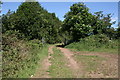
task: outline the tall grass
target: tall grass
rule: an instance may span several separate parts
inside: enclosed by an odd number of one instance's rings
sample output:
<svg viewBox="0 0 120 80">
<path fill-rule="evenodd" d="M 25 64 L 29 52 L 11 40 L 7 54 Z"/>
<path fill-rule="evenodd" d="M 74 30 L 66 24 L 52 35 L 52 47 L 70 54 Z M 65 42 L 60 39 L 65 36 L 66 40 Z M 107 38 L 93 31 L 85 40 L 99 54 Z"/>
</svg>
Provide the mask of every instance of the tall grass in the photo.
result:
<svg viewBox="0 0 120 80">
<path fill-rule="evenodd" d="M 42 61 L 48 54 L 48 45 L 47 44 L 42 46 L 39 44 L 33 43 L 35 44 L 31 43 L 29 44 L 32 45 L 31 50 L 28 52 L 32 55 L 29 56 L 29 60 L 31 61 L 27 62 L 26 60 L 25 64 L 26 62 L 26 66 L 30 66 L 23 69 L 18 73 L 18 77 L 21 78 L 26 78 L 30 77 L 30 76 L 35 74 L 37 67 L 39 67 L 39 64 L 37 63 L 41 63 L 38 61 L 41 61 L 42 63 Z"/>
</svg>

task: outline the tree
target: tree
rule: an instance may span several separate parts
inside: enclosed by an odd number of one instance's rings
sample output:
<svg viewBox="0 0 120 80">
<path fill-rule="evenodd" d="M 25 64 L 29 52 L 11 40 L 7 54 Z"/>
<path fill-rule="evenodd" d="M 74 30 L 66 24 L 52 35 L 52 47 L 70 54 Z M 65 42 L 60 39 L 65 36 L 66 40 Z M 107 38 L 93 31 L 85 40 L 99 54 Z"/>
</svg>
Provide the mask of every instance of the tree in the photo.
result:
<svg viewBox="0 0 120 80">
<path fill-rule="evenodd" d="M 43 9 L 38 2 L 25 2 L 21 4 L 17 10 L 15 14 L 15 19 L 14 17 L 15 24 L 14 22 L 15 26 L 15 29 L 20 31 L 21 33 L 25 34 L 25 35 L 28 39 L 32 39 L 36 38 L 40 39 L 41 37 L 41 35 L 38 35 L 38 32 L 40 32 L 41 25 L 43 24 L 42 16 L 43 17 L 40 13 Z"/>
<path fill-rule="evenodd" d="M 115 22 L 111 22 L 111 19 L 112 15 L 110 14 L 105 15 L 104 16 L 103 11 L 98 11 L 100 12 L 95 12 L 94 16 L 94 20 L 92 26 L 93 30 L 93 34 L 104 34 L 102 33 L 107 34 L 106 31 L 107 33 L 107 29 L 110 29 L 112 24 L 115 24 Z"/>
<path fill-rule="evenodd" d="M 3 4 L 0 0 L 0 14 L 2 10 L 1 9 L 1 5 Z"/>
<path fill-rule="evenodd" d="M 12 29 L 13 25 L 12 24 L 12 19 L 11 21 L 12 17 L 11 17 L 14 12 L 10 10 L 8 10 L 8 11 L 5 16 L 3 13 L 1 20 L 2 18 L 2 33 L 4 33 L 8 30 Z"/>
<path fill-rule="evenodd" d="M 25 0 L 25 2 L 36 2 L 36 0 Z"/>
<path fill-rule="evenodd" d="M 65 16 L 64 15 L 65 19 L 63 23 L 62 31 L 64 32 L 67 31 L 71 36 L 72 34 L 73 40 L 73 41 L 77 41 L 81 38 L 83 38 L 87 36 L 88 36 L 88 34 L 92 32 L 91 25 L 91 24 L 93 20 L 91 19 L 93 19 L 93 15 L 90 13 L 89 12 L 89 8 L 88 8 L 83 4 L 85 3 L 77 3 L 73 4 L 70 8 L 70 10 Z"/>
<path fill-rule="evenodd" d="M 8 30 L 18 31 L 19 33 L 24 34 L 27 39 L 29 40 L 36 39 L 43 40 L 44 38 L 45 42 L 52 43 L 54 43 L 60 40 L 56 39 L 59 34 L 59 27 L 61 27 L 61 21 L 56 17 L 55 13 L 50 13 L 42 7 L 40 5 L 38 2 L 27 2 L 28 1 L 26 0 L 26 2 L 23 3 L 18 7 L 17 11 L 11 14 L 10 10 L 5 16 L 4 14 L 3 21 L 4 21 L 3 26 L 6 26 L 3 29 L 4 32 Z"/>
<path fill-rule="evenodd" d="M 120 23 L 119 21 L 117 31 L 117 36 L 119 40 L 120 38 Z"/>
</svg>

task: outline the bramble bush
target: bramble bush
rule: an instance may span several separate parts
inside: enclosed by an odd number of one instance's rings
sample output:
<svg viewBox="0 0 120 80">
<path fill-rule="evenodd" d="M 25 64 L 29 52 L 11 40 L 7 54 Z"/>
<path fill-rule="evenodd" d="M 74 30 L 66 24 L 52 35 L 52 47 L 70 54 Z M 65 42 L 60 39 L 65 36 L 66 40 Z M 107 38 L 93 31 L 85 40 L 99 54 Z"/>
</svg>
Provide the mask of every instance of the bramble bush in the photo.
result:
<svg viewBox="0 0 120 80">
<path fill-rule="evenodd" d="M 26 69 L 34 69 L 39 59 L 38 54 L 39 56 L 38 51 L 39 50 L 43 49 L 42 48 L 42 44 L 40 43 L 36 43 L 41 41 L 36 40 L 30 41 L 18 40 L 20 39 L 16 38 L 14 34 L 8 35 L 3 34 L 2 38 L 3 40 L 2 45 L 3 49 L 3 53 L 2 60 L 3 58 L 2 62 L 3 61 L 2 65 L 3 63 L 3 68 L 2 72 L 3 72 L 2 74 L 3 78 L 16 78 L 20 76 L 21 74 L 20 72 L 24 71 Z M 30 74 L 32 73 L 28 73 L 28 76 L 32 75 Z"/>
</svg>

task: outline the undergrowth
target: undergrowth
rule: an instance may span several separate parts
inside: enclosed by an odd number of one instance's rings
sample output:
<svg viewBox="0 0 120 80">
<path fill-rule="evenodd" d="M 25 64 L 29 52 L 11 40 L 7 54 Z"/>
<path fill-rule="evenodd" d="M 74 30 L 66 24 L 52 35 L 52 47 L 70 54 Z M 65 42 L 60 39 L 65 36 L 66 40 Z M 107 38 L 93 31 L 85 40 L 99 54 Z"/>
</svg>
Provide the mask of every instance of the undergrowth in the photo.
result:
<svg viewBox="0 0 120 80">
<path fill-rule="evenodd" d="M 102 35 L 93 35 L 82 39 L 81 38 L 79 42 L 75 42 L 70 44 L 65 47 L 67 48 L 74 49 L 78 51 L 96 51 L 100 52 L 98 51 L 102 52 L 117 53 L 118 53 L 118 40 L 110 40 L 106 35 L 100 34 Z"/>
<path fill-rule="evenodd" d="M 44 45 L 44 47 L 39 40 L 36 40 L 28 41 L 16 39 L 18 38 L 14 35 L 8 36 L 3 34 L 2 39 L 3 39 L 2 46 L 3 49 L 1 50 L 3 50 L 2 55 L 3 55 L 2 58 L 2 62 L 3 60 L 2 65 L 3 65 L 2 76 L 4 78 L 26 78 L 31 76 L 34 72 L 36 68 L 38 62 L 40 58 L 40 57 L 38 56 L 43 55 L 43 51 L 41 50 L 45 50 L 42 48 L 44 48 L 48 45 Z"/>
</svg>

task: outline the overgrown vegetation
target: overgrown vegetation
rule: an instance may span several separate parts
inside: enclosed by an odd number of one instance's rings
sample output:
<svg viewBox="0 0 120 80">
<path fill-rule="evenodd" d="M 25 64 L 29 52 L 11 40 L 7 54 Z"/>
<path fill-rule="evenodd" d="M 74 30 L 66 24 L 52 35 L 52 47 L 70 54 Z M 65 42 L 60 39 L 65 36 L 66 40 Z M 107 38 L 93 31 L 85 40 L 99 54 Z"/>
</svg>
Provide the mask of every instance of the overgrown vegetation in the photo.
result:
<svg viewBox="0 0 120 80">
<path fill-rule="evenodd" d="M 32 44 L 37 47 L 33 47 L 34 49 L 31 49 L 31 52 L 30 53 L 32 53 L 32 54 L 37 54 L 34 56 L 34 55 L 32 55 L 33 56 L 33 58 L 31 58 L 31 62 L 28 65 L 32 67 L 26 67 L 26 69 L 22 70 L 18 73 L 18 76 L 19 78 L 27 78 L 30 77 L 31 75 L 34 75 L 38 67 L 39 67 L 40 64 L 39 63 L 42 63 L 42 61 L 44 60 L 44 58 L 46 58 L 48 54 L 48 45 L 47 44 L 42 47 L 39 47 L 38 49 L 37 46 L 39 46 L 38 44 L 35 43 L 35 44 Z M 36 58 L 35 58 L 36 57 Z M 34 58 L 34 59 L 33 59 Z"/>
<path fill-rule="evenodd" d="M 44 45 L 44 46 L 36 40 L 32 41 L 26 41 L 20 40 L 15 37 L 15 35 L 9 35 L 11 36 L 5 35 L 3 35 L 3 44 L 2 42 L 3 46 L 3 72 L 2 74 L 4 78 L 14 78 L 19 77 L 23 78 L 24 77 L 28 77 L 32 74 L 34 73 L 36 67 L 39 60 L 40 59 L 42 58 L 38 56 L 42 55 L 46 55 L 46 53 L 44 53 L 41 51 L 45 49 L 42 49 L 48 45 Z"/>
<path fill-rule="evenodd" d="M 71 44 L 66 46 L 66 48 L 70 48 L 73 49 L 80 51 L 98 51 L 107 52 L 114 53 L 118 53 L 118 40 L 110 40 L 109 37 L 105 36 L 107 35 L 101 34 L 102 35 L 99 34 L 97 35 L 93 35 L 79 40 L 81 41 L 72 43 Z"/>
</svg>

